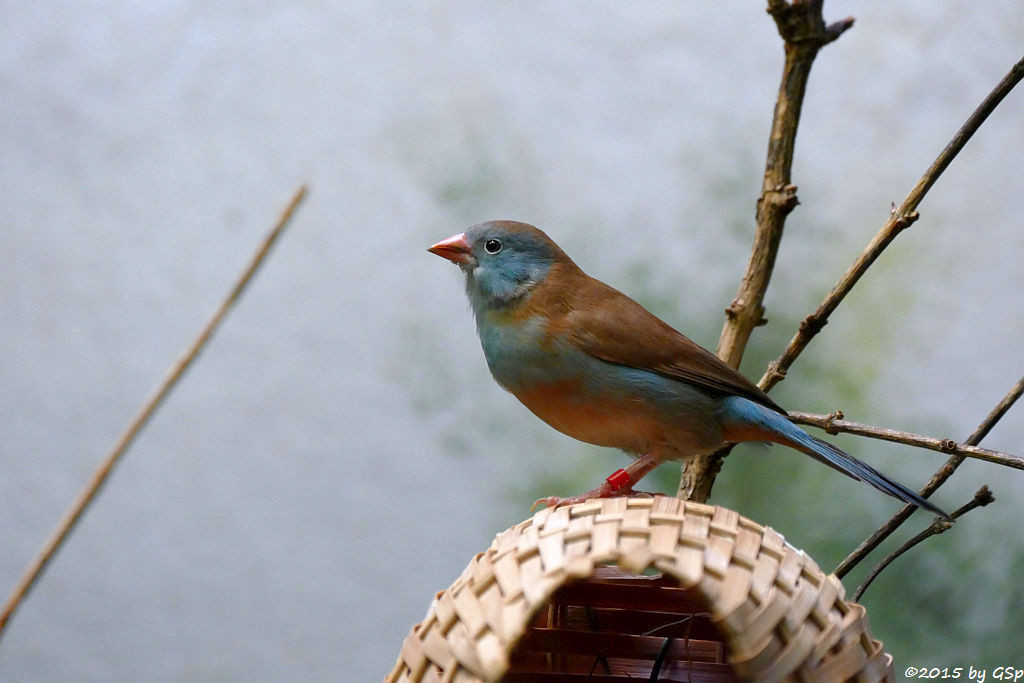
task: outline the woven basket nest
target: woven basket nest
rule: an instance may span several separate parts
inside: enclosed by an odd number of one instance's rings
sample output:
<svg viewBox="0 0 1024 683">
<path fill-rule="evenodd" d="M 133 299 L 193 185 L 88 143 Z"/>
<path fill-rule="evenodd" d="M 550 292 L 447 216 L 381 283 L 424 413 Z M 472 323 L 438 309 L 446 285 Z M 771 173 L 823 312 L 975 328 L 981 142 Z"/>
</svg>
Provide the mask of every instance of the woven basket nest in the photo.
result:
<svg viewBox="0 0 1024 683">
<path fill-rule="evenodd" d="M 787 543 L 780 534 L 726 509 L 657 495 L 653 498 L 612 498 L 545 510 L 497 535 L 488 551 L 476 555 L 452 586 L 437 594 L 424 620 L 415 626 L 402 644 L 399 659 L 386 681 L 729 681 L 893 681 L 892 659 L 871 636 L 863 606 L 843 601 L 844 587 L 834 575 L 825 575 L 807 555 Z"/>
</svg>

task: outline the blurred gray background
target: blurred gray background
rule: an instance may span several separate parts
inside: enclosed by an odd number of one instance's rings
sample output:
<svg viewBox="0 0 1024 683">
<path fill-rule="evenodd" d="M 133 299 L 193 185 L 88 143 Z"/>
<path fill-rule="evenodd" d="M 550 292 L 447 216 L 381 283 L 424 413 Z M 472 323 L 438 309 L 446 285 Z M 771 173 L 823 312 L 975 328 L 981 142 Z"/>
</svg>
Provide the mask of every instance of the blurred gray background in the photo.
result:
<svg viewBox="0 0 1024 683">
<path fill-rule="evenodd" d="M 409 628 L 495 533 L 527 517 L 535 496 L 581 492 L 627 461 L 620 453 L 575 443 L 539 422 L 492 382 L 482 358 L 457 269 L 423 249 L 482 219 L 515 218 L 542 226 L 591 274 L 629 293 L 705 346 L 713 347 L 746 262 L 783 48 L 763 3 L 289 2 L 193 2 L 0 2 L 0 105 L 2 220 L 0 263 L 0 592 L 6 593 L 139 405 L 212 311 L 296 186 L 308 180 L 311 193 L 264 269 L 217 337 L 125 459 L 0 642 L 0 679 L 7 681 L 376 681 L 389 670 Z M 772 395 L 794 411 L 844 410 L 850 419 L 963 440 L 1024 371 L 1021 218 L 1024 93 L 1013 92 L 923 202 L 922 219 L 890 248 Z M 794 171 L 801 203 L 790 219 L 767 305 L 770 324 L 753 335 L 743 369 L 755 380 L 986 93 L 1022 54 L 1024 8 L 1017 2 L 827 2 L 826 19 L 855 15 L 856 26 L 818 56 L 807 95 Z M 935 499 L 952 510 L 989 482 L 999 501 L 902 559 L 878 580 L 864 598 L 876 634 L 904 666 L 1024 665 L 1020 472 L 969 461 Z M 829 570 L 898 506 L 879 494 L 783 448 L 735 451 L 716 484 L 713 500 L 775 527 Z M 940 454 L 838 436 L 836 443 L 916 487 L 945 460 Z M 983 445 L 1024 454 L 1024 407 L 1017 407 Z M 666 465 L 652 484 L 673 493 L 679 468 Z M 846 580 L 850 593 L 871 563 Z M 922 515 L 898 539 L 928 523 Z"/>
</svg>

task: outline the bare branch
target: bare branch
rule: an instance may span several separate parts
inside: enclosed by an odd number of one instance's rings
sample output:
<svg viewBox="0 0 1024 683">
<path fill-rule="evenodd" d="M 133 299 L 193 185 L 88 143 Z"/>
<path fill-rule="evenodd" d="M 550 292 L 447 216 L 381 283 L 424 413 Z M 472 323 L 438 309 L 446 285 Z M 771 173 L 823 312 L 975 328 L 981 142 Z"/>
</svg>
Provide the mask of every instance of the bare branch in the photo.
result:
<svg viewBox="0 0 1024 683">
<path fill-rule="evenodd" d="M 952 527 L 952 522 L 936 516 L 932 524 L 885 558 L 877 565 L 871 571 L 855 592 L 852 599 L 858 601 L 877 576 L 899 557 L 928 538 L 943 533 Z M 976 492 L 974 497 L 971 501 L 952 513 L 952 517 L 956 519 L 978 507 L 982 507 L 994 502 L 995 498 L 987 486 L 984 486 Z"/>
<path fill-rule="evenodd" d="M 851 17 L 826 27 L 821 10 L 823 0 L 795 0 L 790 3 L 780 0 L 769 0 L 767 8 L 784 40 L 785 60 L 771 128 L 761 195 L 757 202 L 755 235 L 750 259 L 736 296 L 726 311 L 726 319 L 717 349 L 718 356 L 734 368 L 738 368 L 752 329 L 764 322 L 763 300 L 770 281 L 783 231 L 785 219 L 797 204 L 796 186 L 791 183 L 791 172 L 796 134 L 807 83 L 814 58 L 821 47 L 833 41 L 854 24 Z M 703 503 L 707 499 L 723 458 L 729 452 L 727 448 L 715 454 L 690 459 L 683 465 L 678 496 Z"/>
<path fill-rule="evenodd" d="M 846 433 L 878 439 L 986 461 L 1012 468 L 1024 470 L 1024 457 L 1017 456 L 974 446 L 959 443 L 951 439 L 943 439 L 890 429 L 862 424 L 845 420 L 840 410 L 827 415 L 789 412 L 789 417 L 794 423 L 818 427 L 830 434 Z"/>
<path fill-rule="evenodd" d="M 755 236 L 750 259 L 736 296 L 726 311 L 726 318 L 717 349 L 719 357 L 734 368 L 738 368 L 752 329 L 764 322 L 763 299 L 769 284 L 783 231 L 785 219 L 798 203 L 795 186 L 790 182 L 796 135 L 804 96 L 814 58 L 822 46 L 834 40 L 854 23 L 852 17 L 826 27 L 821 12 L 822 0 L 786 2 L 770 0 L 768 8 L 785 43 L 785 61 L 773 117 L 761 194 L 757 203 Z"/>
<path fill-rule="evenodd" d="M 175 362 L 155 391 L 146 401 L 116 442 L 112 449 L 96 469 L 85 486 L 59 521 L 56 527 L 18 582 L 0 613 L 0 637 L 22 601 L 38 580 L 48 564 L 67 538 L 131 444 L 186 371 L 204 348 L 232 306 L 237 300 L 288 223 L 306 193 L 306 188 L 302 185 L 294 195 L 280 216 L 276 224 L 264 239 L 245 270 L 213 315 L 187 349 Z"/>
<path fill-rule="evenodd" d="M 828 294 L 820 306 L 801 323 L 798 331 L 779 358 L 771 362 L 759 382 L 759 386 L 767 391 L 784 378 L 788 369 L 814 336 L 824 327 L 830 316 L 861 277 L 899 233 L 918 219 L 916 209 L 930 188 L 996 107 L 1024 76 L 1024 58 L 1012 67 L 1008 73 L 996 86 L 957 132 L 900 205 L 892 210 L 890 218 Z"/>
<path fill-rule="evenodd" d="M 905 522 L 916 508 L 908 504 L 865 540 L 838 565 L 834 573 L 841 579 L 855 566 Z M 969 446 L 975 446 L 982 440 L 1009 409 L 1024 393 L 1024 377 L 1022 377 L 1007 393 L 964 443 Z M 965 455 L 954 454 L 947 461 L 931 478 L 921 490 L 920 494 L 925 497 L 929 496 L 947 480 L 965 460 Z"/>
</svg>

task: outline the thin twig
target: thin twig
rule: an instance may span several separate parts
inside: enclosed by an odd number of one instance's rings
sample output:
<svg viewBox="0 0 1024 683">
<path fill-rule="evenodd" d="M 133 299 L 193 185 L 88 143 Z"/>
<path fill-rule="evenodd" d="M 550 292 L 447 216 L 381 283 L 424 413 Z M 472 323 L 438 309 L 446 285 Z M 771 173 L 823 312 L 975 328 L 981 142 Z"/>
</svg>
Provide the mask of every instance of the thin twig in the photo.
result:
<svg viewBox="0 0 1024 683">
<path fill-rule="evenodd" d="M 929 526 L 882 560 L 879 564 L 875 566 L 854 593 L 852 600 L 859 601 L 866 590 L 878 575 L 900 556 L 928 538 L 943 533 L 952 527 L 952 522 L 937 516 Z M 953 512 L 951 516 L 955 519 L 978 507 L 982 507 L 994 502 L 995 498 L 987 486 L 984 486 L 975 493 L 974 498 L 970 502 Z"/>
<path fill-rule="evenodd" d="M 797 332 L 779 358 L 771 362 L 759 382 L 759 386 L 766 391 L 785 378 L 788 369 L 814 336 L 825 326 L 829 317 L 861 277 L 899 233 L 918 219 L 916 209 L 931 187 L 995 108 L 1024 76 L 1024 58 L 1014 65 L 1008 73 L 988 95 L 957 132 L 900 205 L 892 210 L 890 218 L 827 295 L 821 305 L 801 323 Z"/>
<path fill-rule="evenodd" d="M 944 439 L 863 424 L 845 420 L 840 410 L 827 415 L 793 412 L 789 412 L 789 419 L 798 424 L 818 427 L 830 434 L 846 433 L 898 443 L 985 461 L 1017 469 L 1024 470 L 1024 457 L 1009 454 L 959 443 L 951 439 Z"/>
<path fill-rule="evenodd" d="M 844 576 L 906 521 L 917 507 L 906 505 L 864 541 L 839 564 L 834 572 L 840 579 Z M 965 441 L 966 445 L 975 446 L 983 439 L 1024 392 L 1024 377 L 1022 377 L 1007 393 Z M 965 455 L 954 454 L 947 461 L 931 478 L 921 490 L 920 494 L 925 497 L 929 496 L 947 480 L 965 460 Z"/>
<path fill-rule="evenodd" d="M 63 544 L 133 441 L 206 345 L 232 306 L 237 300 L 290 220 L 306 193 L 306 187 L 302 186 L 296 192 L 280 216 L 276 224 L 264 239 L 244 271 L 213 315 L 181 356 L 177 359 L 155 391 L 146 401 L 62 517 L 52 533 L 17 583 L 0 613 L 0 636 L 25 597 L 34 586 L 53 557 Z"/>
<path fill-rule="evenodd" d="M 795 186 L 791 182 L 791 170 L 801 109 L 813 61 L 821 47 L 835 40 L 854 24 L 851 17 L 826 26 L 821 9 L 823 0 L 769 0 L 768 9 L 784 42 L 785 60 L 774 111 L 761 194 L 757 202 L 755 234 L 750 259 L 736 296 L 726 311 L 726 317 L 717 350 L 717 355 L 733 368 L 738 368 L 752 330 L 764 322 L 763 300 L 769 284 L 783 232 L 785 219 L 798 203 Z M 705 502 L 728 448 L 715 454 L 688 459 L 682 467 L 678 496 L 686 499 Z"/>
</svg>

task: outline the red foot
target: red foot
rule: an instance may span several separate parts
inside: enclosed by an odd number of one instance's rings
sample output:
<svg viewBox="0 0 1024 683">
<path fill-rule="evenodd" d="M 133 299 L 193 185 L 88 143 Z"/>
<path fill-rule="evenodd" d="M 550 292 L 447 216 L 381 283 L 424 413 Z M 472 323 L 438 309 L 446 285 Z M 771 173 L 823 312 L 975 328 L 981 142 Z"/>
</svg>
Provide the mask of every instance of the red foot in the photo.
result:
<svg viewBox="0 0 1024 683">
<path fill-rule="evenodd" d="M 552 496 L 536 500 L 531 507 L 531 511 L 542 505 L 554 508 L 583 502 L 589 499 L 638 496 L 647 496 L 652 497 L 656 494 L 642 491 L 636 491 L 632 488 L 632 484 L 617 486 L 607 481 L 600 486 L 579 496 L 565 497 Z M 616 476 L 612 475 L 609 480 Z"/>
</svg>

